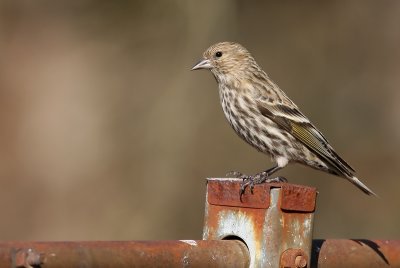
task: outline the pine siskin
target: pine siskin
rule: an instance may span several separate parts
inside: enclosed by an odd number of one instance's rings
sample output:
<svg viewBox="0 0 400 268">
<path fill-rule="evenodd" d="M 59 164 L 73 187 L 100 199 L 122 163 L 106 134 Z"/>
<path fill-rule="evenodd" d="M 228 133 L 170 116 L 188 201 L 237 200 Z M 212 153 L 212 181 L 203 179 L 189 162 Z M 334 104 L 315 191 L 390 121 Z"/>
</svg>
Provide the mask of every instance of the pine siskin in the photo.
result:
<svg viewBox="0 0 400 268">
<path fill-rule="evenodd" d="M 253 176 L 249 176 L 236 172 L 234 173 L 243 179 L 240 195 L 241 197 L 248 185 L 252 191 L 255 184 L 280 180 L 280 178 L 269 178 L 273 173 L 281 169 L 291 162 L 297 162 L 347 179 L 365 193 L 369 195 L 377 195 L 355 177 L 355 170 L 337 154 L 322 134 L 275 83 L 267 75 L 259 66 L 249 52 L 240 44 L 229 42 L 224 42 L 213 45 L 204 52 L 202 60 L 191 69 L 210 69 L 218 83 L 220 100 L 225 116 L 237 134 L 248 143 L 261 152 L 271 155 L 276 165 L 269 169 Z"/>
</svg>

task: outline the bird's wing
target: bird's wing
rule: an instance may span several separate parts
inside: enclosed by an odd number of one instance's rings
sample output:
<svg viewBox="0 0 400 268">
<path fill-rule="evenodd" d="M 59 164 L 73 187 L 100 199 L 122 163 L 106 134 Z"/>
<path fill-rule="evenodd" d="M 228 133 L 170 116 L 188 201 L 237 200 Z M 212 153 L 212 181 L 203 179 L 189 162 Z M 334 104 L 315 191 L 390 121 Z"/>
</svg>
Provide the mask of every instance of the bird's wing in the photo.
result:
<svg viewBox="0 0 400 268">
<path fill-rule="evenodd" d="M 261 113 L 263 115 L 267 117 L 289 133 L 310 150 L 324 160 L 332 168 L 338 172 L 338 175 L 347 175 L 351 177 L 355 172 L 353 168 L 342 159 L 338 155 L 329 144 L 326 138 L 322 134 L 309 120 L 309 119 L 300 112 L 297 107 L 290 107 L 280 104 L 273 104 L 259 101 L 257 104 L 258 109 Z"/>
</svg>

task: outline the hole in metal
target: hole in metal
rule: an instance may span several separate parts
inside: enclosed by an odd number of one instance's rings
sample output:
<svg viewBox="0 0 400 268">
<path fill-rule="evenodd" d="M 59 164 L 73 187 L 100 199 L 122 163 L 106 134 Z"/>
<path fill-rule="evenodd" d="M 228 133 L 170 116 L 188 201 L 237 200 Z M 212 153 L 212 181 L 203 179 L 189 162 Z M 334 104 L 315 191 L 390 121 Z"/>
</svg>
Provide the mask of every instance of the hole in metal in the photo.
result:
<svg viewBox="0 0 400 268">
<path fill-rule="evenodd" d="M 237 240 L 242 242 L 247 248 L 249 251 L 249 249 L 246 243 L 241 237 L 233 235 L 230 235 L 225 237 L 221 240 Z"/>
</svg>

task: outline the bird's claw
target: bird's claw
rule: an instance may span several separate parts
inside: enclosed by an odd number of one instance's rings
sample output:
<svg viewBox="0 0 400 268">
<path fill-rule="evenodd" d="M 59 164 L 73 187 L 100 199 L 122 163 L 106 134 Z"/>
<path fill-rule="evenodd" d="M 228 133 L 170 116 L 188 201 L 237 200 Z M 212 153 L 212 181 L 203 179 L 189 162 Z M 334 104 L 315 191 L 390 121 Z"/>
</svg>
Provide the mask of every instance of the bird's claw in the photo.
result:
<svg viewBox="0 0 400 268">
<path fill-rule="evenodd" d="M 251 194 L 255 193 L 253 192 L 255 185 L 265 183 L 286 183 L 289 181 L 285 178 L 280 176 L 273 178 L 268 178 L 267 174 L 261 173 L 260 173 L 253 176 L 241 175 L 241 177 L 240 177 L 243 181 L 241 185 L 239 195 L 240 193 L 240 200 L 242 203 L 242 197 L 247 187 L 250 187 L 250 192 Z"/>
<path fill-rule="evenodd" d="M 240 187 L 240 200 L 242 203 L 242 197 L 245 192 L 246 188 L 249 187 L 250 189 L 251 194 L 253 194 L 254 189 L 255 185 L 265 183 L 284 183 L 288 182 L 286 178 L 278 176 L 278 177 L 273 178 L 269 178 L 269 174 L 268 171 L 264 171 L 257 174 L 253 176 L 249 175 L 236 171 L 231 171 L 226 174 L 227 177 L 233 177 L 238 178 L 243 180 Z"/>
<path fill-rule="evenodd" d="M 241 174 L 240 178 L 244 181 L 241 183 L 240 192 L 240 200 L 242 203 L 242 197 L 245 192 L 246 188 L 249 187 L 250 189 L 250 193 L 253 194 L 254 194 L 254 188 L 256 184 L 258 184 L 262 183 L 268 179 L 262 175 L 265 175 L 261 173 L 259 173 L 254 176 L 244 175 L 246 174 Z"/>
<path fill-rule="evenodd" d="M 242 197 L 245 192 L 246 188 L 249 187 L 250 187 L 250 191 L 252 195 L 253 194 L 254 186 L 254 177 L 250 176 L 242 177 L 243 181 L 241 184 L 240 189 L 239 195 L 240 193 L 240 200 L 242 203 Z"/>
</svg>

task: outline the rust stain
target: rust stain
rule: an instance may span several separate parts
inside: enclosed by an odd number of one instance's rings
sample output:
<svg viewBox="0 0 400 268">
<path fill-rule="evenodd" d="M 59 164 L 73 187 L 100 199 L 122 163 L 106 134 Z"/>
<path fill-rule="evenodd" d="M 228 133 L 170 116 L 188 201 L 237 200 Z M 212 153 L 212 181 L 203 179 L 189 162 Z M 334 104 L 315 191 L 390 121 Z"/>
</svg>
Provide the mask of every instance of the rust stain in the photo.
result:
<svg viewBox="0 0 400 268">
<path fill-rule="evenodd" d="M 269 202 L 270 198 L 269 193 L 269 185 L 265 184 L 256 185 L 254 189 L 253 194 L 251 194 L 249 189 L 246 189 L 246 191 L 242 197 L 242 201 L 241 202 L 239 193 L 242 180 L 238 179 L 224 179 L 226 180 L 209 179 L 207 184 L 208 198 L 208 202 L 213 205 L 228 206 L 239 207 L 256 208 L 265 209 L 269 207 Z"/>
<path fill-rule="evenodd" d="M 311 267 L 327 268 L 344 267 L 365 268 L 388 267 L 400 267 L 400 240 L 378 240 L 356 239 L 329 239 L 325 240 L 314 240 L 313 243 Z"/>
<path fill-rule="evenodd" d="M 155 267 L 162 265 L 168 267 L 180 267 L 184 266 L 197 267 L 248 267 L 249 263 L 249 255 L 246 246 L 240 241 L 212 241 L 196 240 L 194 241 L 92 241 L 70 242 L 0 242 L 0 267 L 24 267 L 28 268 L 35 267 L 55 267 L 59 268 L 70 267 Z"/>
<path fill-rule="evenodd" d="M 290 259 L 292 264 L 301 267 L 309 262 L 309 256 L 311 251 L 313 218 L 317 193 L 315 188 L 283 183 L 260 184 L 255 186 L 253 194 L 247 189 L 240 202 L 239 192 L 242 180 L 238 179 L 209 179 L 207 186 L 207 198 L 203 239 L 223 239 L 227 237 L 231 239 L 240 239 L 244 241 L 249 249 L 251 261 L 250 267 L 279 267 L 281 259 L 281 255 L 285 250 L 298 249 L 305 253 L 295 255 Z"/>
<path fill-rule="evenodd" d="M 228 178 L 230 179 L 208 179 L 207 183 L 208 199 L 208 203 L 214 205 L 248 208 L 268 209 L 270 205 L 270 192 L 271 188 L 281 188 L 281 209 L 286 210 L 302 212 L 312 212 L 315 210 L 316 198 L 317 193 L 315 188 L 304 186 L 285 183 L 268 183 L 256 185 L 252 194 L 248 188 L 242 197 L 242 202 L 239 194 L 242 181 L 241 179 Z"/>
<path fill-rule="evenodd" d="M 284 210 L 302 212 L 314 212 L 316 205 L 316 198 L 317 192 L 315 188 L 303 186 L 288 184 L 281 184 L 282 191 L 281 194 L 281 209 Z"/>
<path fill-rule="evenodd" d="M 303 250 L 299 249 L 288 249 L 283 252 L 281 256 L 280 267 L 283 268 L 303 268 L 307 266 L 307 256 Z"/>
</svg>

